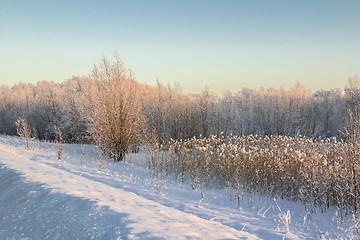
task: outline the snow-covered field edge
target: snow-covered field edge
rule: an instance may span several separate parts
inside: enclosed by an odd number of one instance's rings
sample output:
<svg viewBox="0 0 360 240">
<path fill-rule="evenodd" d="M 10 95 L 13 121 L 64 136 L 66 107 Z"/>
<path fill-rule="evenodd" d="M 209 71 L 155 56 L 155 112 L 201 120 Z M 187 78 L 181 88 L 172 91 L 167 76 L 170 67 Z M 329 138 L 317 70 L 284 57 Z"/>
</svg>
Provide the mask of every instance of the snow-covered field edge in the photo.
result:
<svg viewBox="0 0 360 240">
<path fill-rule="evenodd" d="M 128 155 L 125 162 L 114 164 L 97 152 L 93 145 L 65 144 L 65 151 L 61 160 L 57 159 L 55 143 L 36 142 L 33 150 L 25 150 L 21 138 L 0 135 L 0 173 L 4 180 L 0 184 L 14 183 L 13 187 L 2 188 L 0 215 L 0 238 L 9 239 L 27 238 L 34 239 L 40 236 L 50 239 L 91 237 L 106 239 L 111 238 L 127 239 L 237 239 L 241 238 L 252 239 L 315 239 L 319 238 L 358 239 L 357 230 L 358 219 L 348 216 L 342 219 L 338 211 L 332 207 L 324 213 L 319 212 L 309 213 L 302 204 L 283 200 L 245 194 L 238 209 L 238 204 L 229 200 L 229 192 L 225 189 L 205 189 L 205 195 L 185 184 L 175 181 L 170 177 L 153 178 L 150 170 L 146 168 L 144 152 Z M 75 225 L 65 223 L 69 218 L 74 222 L 82 222 L 83 235 L 76 235 L 79 231 L 63 231 Z M 64 208 L 54 203 L 61 201 L 70 211 L 64 212 Z M 51 208 L 52 214 L 38 214 Z M 19 207 L 27 210 L 20 217 Z M 24 195 L 24 191 L 35 193 Z M 36 218 L 43 225 L 36 224 Z M 88 218 L 95 215 L 97 220 Z M 48 202 L 42 205 L 35 202 Z M 28 200 L 35 204 L 26 204 Z M 53 215 L 62 216 L 54 219 Z M 18 206 L 20 202 L 25 206 Z M 19 202 L 19 198 L 25 200 Z"/>
</svg>

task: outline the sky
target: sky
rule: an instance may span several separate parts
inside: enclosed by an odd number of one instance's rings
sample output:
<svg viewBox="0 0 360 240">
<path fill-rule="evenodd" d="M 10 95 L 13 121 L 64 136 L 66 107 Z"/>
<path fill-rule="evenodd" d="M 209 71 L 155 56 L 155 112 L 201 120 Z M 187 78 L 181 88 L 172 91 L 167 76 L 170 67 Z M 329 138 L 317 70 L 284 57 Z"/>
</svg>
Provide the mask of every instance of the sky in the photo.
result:
<svg viewBox="0 0 360 240">
<path fill-rule="evenodd" d="M 94 64 L 98 63 L 104 54 L 111 59 L 113 48 L 117 49 L 126 66 L 131 68 L 139 82 L 155 85 L 157 80 L 162 83 L 177 83 L 181 85 L 184 92 L 200 93 L 207 86 L 212 91 L 219 93 L 226 91 L 236 92 L 244 88 L 279 87 L 289 88 L 295 86 L 298 81 L 312 90 L 338 88 L 346 87 L 348 78 L 360 74 L 360 0 L 181 0 L 120 0 L 116 1 L 92 0 L 83 1 L 79 0 L 0 0 L 0 84 L 12 85 L 21 82 L 35 83 L 40 80 L 52 80 L 60 82 L 76 75 L 86 75 L 90 74 Z"/>
</svg>

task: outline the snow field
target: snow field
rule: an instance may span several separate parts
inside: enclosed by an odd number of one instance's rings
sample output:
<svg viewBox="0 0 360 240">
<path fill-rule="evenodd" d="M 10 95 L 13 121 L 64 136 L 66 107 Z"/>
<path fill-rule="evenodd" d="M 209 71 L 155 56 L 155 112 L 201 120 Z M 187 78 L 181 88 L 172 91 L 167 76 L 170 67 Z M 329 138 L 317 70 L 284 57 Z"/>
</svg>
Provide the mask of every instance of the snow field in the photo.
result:
<svg viewBox="0 0 360 240">
<path fill-rule="evenodd" d="M 20 139 L 15 137 L 0 136 L 0 150 L 1 178 L 2 190 L 15 199 L 32 199 L 33 204 L 23 206 L 23 202 L 16 202 L 0 199 L 8 205 L 1 208 L 0 237 L 6 239 L 16 239 L 20 237 L 34 239 L 41 235 L 50 239 L 66 237 L 75 238 L 93 237 L 97 239 L 239 239 L 284 239 L 339 238 L 356 238 L 351 219 L 345 219 L 345 223 L 341 223 L 336 209 L 330 209 L 324 214 L 315 213 L 311 214 L 299 203 L 260 197 L 244 194 L 240 210 L 235 202 L 228 201 L 228 190 L 216 189 L 205 189 L 204 198 L 198 190 L 193 191 L 190 186 L 165 178 L 153 179 L 151 171 L 147 169 L 144 153 L 129 155 L 124 163 L 109 163 L 106 158 L 100 155 L 89 145 L 65 145 L 64 158 L 59 161 L 56 157 L 55 145 L 49 144 L 45 147 L 43 142 L 38 142 L 34 150 L 26 152 Z M 45 223 L 42 228 L 30 223 L 37 220 Z M 20 206 L 28 212 L 27 217 L 20 215 Z M 15 186 L 9 187 L 9 182 L 13 182 Z M 39 201 L 41 207 L 35 207 Z M 55 214 L 46 214 L 50 210 Z M 78 222 L 78 227 L 71 223 Z M 97 220 L 88 217 L 95 216 Z"/>
</svg>

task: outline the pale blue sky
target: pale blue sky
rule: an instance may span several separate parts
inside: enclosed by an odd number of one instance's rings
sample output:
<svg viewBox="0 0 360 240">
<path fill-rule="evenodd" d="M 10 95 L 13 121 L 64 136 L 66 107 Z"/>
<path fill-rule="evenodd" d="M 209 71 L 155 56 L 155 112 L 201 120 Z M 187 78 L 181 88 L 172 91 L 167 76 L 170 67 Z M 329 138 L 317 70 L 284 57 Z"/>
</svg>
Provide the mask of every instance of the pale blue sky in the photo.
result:
<svg viewBox="0 0 360 240">
<path fill-rule="evenodd" d="M 161 83 L 176 82 L 181 84 L 185 92 L 201 92 L 207 84 L 212 91 L 220 93 L 227 89 L 235 92 L 243 88 L 276 87 L 293 87 L 298 80 L 313 90 L 344 87 L 349 77 L 360 73 L 360 0 L 222 0 L 192 0 L 187 1 L 163 0 L 96 1 L 64 0 L 60 1 L 0 0 L 0 83 L 11 85 L 18 82 L 35 82 L 39 80 L 49 80 L 62 81 L 74 75 L 89 74 L 94 63 L 98 63 L 103 53 L 110 57 L 114 47 L 117 48 L 126 65 L 133 69 L 138 81 L 154 84 L 158 78 Z"/>
</svg>

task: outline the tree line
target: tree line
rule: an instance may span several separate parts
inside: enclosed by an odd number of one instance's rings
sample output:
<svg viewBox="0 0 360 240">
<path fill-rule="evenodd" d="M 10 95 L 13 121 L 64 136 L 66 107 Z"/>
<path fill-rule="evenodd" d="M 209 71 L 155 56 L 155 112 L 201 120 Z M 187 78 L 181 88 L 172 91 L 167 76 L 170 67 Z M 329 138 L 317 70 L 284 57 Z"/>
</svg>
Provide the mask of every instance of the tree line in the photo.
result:
<svg viewBox="0 0 360 240">
<path fill-rule="evenodd" d="M 10 86 L 0 85 L 0 133 L 17 135 L 16 121 L 23 118 L 35 137 L 40 139 L 55 140 L 58 128 L 62 133 L 62 137 L 66 142 L 95 143 L 108 155 L 116 161 L 121 161 L 127 151 L 135 150 L 147 140 L 154 139 L 159 143 L 165 143 L 174 140 L 188 139 L 194 137 L 208 137 L 212 135 L 221 135 L 225 136 L 260 135 L 269 136 L 273 135 L 300 136 L 315 138 L 343 137 L 343 130 L 346 125 L 348 112 L 353 111 L 360 104 L 360 81 L 357 76 L 350 78 L 348 86 L 343 89 L 321 90 L 312 92 L 300 83 L 289 89 L 261 88 L 257 90 L 245 88 L 236 93 L 225 92 L 221 97 L 206 88 L 201 94 L 184 94 L 179 85 L 164 85 L 158 82 L 156 86 L 152 86 L 138 82 L 131 71 L 125 65 L 116 52 L 113 59 L 109 60 L 105 57 L 93 68 L 92 73 L 87 76 L 74 76 L 60 83 L 52 81 L 40 81 L 35 84 L 29 83 L 20 83 Z"/>
</svg>

